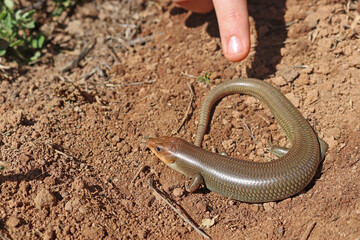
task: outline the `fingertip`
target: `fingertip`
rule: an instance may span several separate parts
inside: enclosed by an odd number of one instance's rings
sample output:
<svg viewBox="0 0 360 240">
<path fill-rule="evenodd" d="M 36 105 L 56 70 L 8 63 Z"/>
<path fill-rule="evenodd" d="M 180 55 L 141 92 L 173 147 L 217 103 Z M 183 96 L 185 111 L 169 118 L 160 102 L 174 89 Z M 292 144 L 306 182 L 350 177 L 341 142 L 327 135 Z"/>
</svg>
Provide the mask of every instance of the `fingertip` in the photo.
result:
<svg viewBox="0 0 360 240">
<path fill-rule="evenodd" d="M 223 41 L 224 45 L 223 43 L 224 54 L 227 59 L 232 62 L 237 62 L 241 61 L 246 58 L 249 53 L 250 49 L 250 41 L 248 37 L 246 36 L 237 36 L 236 35 L 229 37 L 228 41 Z"/>
<path fill-rule="evenodd" d="M 247 4 L 246 0 L 230 1 L 232 0 L 214 0 L 214 4 L 219 24 L 219 28 L 221 37 L 224 54 L 229 61 L 236 62 L 240 61 L 246 58 L 250 50 L 250 34 L 248 14 Z"/>
</svg>

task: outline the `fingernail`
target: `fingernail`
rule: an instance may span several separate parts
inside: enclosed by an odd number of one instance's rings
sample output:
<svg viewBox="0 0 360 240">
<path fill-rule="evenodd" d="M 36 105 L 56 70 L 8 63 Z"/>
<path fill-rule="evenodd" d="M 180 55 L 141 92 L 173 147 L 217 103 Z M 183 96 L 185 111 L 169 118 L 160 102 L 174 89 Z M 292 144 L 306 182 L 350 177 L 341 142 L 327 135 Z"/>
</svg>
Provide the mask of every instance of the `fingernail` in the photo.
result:
<svg viewBox="0 0 360 240">
<path fill-rule="evenodd" d="M 240 40 L 237 36 L 232 36 L 229 41 L 228 50 L 228 54 L 231 54 L 229 55 L 240 53 L 238 52 L 242 51 L 242 44 Z"/>
</svg>

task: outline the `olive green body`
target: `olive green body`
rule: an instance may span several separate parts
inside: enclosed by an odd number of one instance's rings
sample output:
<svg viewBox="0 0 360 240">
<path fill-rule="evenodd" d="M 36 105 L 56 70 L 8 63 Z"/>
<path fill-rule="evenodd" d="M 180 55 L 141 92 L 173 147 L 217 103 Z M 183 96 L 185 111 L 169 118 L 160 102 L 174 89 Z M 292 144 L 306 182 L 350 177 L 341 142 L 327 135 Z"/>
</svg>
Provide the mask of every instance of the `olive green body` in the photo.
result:
<svg viewBox="0 0 360 240">
<path fill-rule="evenodd" d="M 306 187 L 314 176 L 321 160 L 321 154 L 326 152 L 327 144 L 321 140 L 321 150 L 317 136 L 302 114 L 291 104 L 287 98 L 271 85 L 263 81 L 255 79 L 237 78 L 223 83 L 211 90 L 204 100 L 201 108 L 199 125 L 194 145 L 180 139 L 172 153 L 176 162 L 168 165 L 174 169 L 190 177 L 201 175 L 208 189 L 227 197 L 246 202 L 264 202 L 280 200 L 292 196 Z M 262 101 L 271 111 L 291 143 L 291 147 L 284 156 L 270 162 L 264 162 L 260 163 L 241 160 L 213 153 L 200 148 L 201 142 L 209 121 L 210 111 L 215 102 L 227 95 L 237 93 L 252 95 Z"/>
</svg>

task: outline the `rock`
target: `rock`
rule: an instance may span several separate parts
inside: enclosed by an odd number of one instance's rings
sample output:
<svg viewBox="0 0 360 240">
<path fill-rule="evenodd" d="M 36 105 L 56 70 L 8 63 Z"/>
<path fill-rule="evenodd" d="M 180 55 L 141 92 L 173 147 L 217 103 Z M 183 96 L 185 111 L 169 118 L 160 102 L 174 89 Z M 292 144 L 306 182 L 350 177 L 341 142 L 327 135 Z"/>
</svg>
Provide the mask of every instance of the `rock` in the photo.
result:
<svg viewBox="0 0 360 240">
<path fill-rule="evenodd" d="M 325 64 L 321 64 L 323 65 L 320 65 L 317 71 L 317 73 L 319 73 L 325 75 L 329 73 L 330 71 L 330 66 Z"/>
<path fill-rule="evenodd" d="M 85 182 L 80 178 L 76 178 L 72 184 L 71 185 L 72 189 L 76 191 L 80 191 L 87 188 L 87 186 Z"/>
<path fill-rule="evenodd" d="M 148 94 L 147 90 L 143 87 L 141 88 L 140 89 L 138 93 L 139 97 L 143 97 L 147 95 Z"/>
<path fill-rule="evenodd" d="M 227 140 L 226 140 L 222 142 L 222 146 L 223 146 L 225 150 L 228 150 L 234 147 L 235 144 L 234 143 L 235 141 L 231 139 Z"/>
<path fill-rule="evenodd" d="M 279 76 L 278 77 L 272 78 L 271 81 L 274 85 L 281 87 L 281 86 L 285 86 L 287 83 L 285 79 L 283 78 L 285 77 Z"/>
<path fill-rule="evenodd" d="M 348 60 L 349 66 L 360 68 L 360 54 L 356 53 L 352 55 L 353 56 L 348 57 L 347 62 Z"/>
<path fill-rule="evenodd" d="M 100 226 L 93 225 L 90 227 L 91 226 L 86 226 L 84 227 L 82 232 L 84 240 L 85 239 L 104 239 L 105 237 L 105 233 L 104 229 Z"/>
<path fill-rule="evenodd" d="M 309 76 L 306 74 L 300 74 L 298 78 L 294 81 L 294 85 L 296 86 L 300 86 L 307 85 L 310 83 Z"/>
<path fill-rule="evenodd" d="M 236 119 L 240 119 L 242 116 L 243 114 L 239 111 L 236 110 L 232 111 L 232 116 Z"/>
<path fill-rule="evenodd" d="M 328 136 L 330 136 L 334 137 L 335 140 L 338 140 L 340 137 L 340 133 L 341 135 L 340 129 L 335 127 L 336 128 L 331 128 L 326 131 Z"/>
<path fill-rule="evenodd" d="M 127 199 L 121 199 L 120 201 L 122 205 L 128 209 L 128 210 L 132 209 L 134 204 L 131 200 Z"/>
<path fill-rule="evenodd" d="M 272 124 L 269 126 L 269 130 L 274 131 L 278 129 L 278 128 L 277 124 Z"/>
<path fill-rule="evenodd" d="M 274 202 L 266 202 L 268 203 L 264 203 L 263 206 L 265 211 L 268 212 L 273 211 L 276 203 Z"/>
<path fill-rule="evenodd" d="M 313 67 L 309 66 L 307 66 L 307 67 L 300 70 L 300 74 L 308 74 L 308 75 L 312 73 L 313 73 L 314 69 Z"/>
<path fill-rule="evenodd" d="M 310 14 L 306 17 L 305 21 L 308 22 L 308 27 L 311 29 L 317 28 L 315 27 L 318 25 L 319 17 L 317 14 Z"/>
<path fill-rule="evenodd" d="M 26 198 L 28 195 L 28 193 L 31 188 L 30 184 L 27 182 L 22 181 L 21 183 L 20 181 L 19 187 L 19 191 L 18 191 L 21 195 L 21 196 Z"/>
<path fill-rule="evenodd" d="M 184 190 L 181 188 L 175 188 L 173 191 L 173 195 L 176 197 L 180 197 L 184 194 Z"/>
<path fill-rule="evenodd" d="M 310 90 L 307 94 L 307 98 L 306 96 L 305 103 L 303 104 L 308 105 L 318 100 L 318 90 L 316 89 L 312 89 L 314 90 Z"/>
<path fill-rule="evenodd" d="M 78 209 L 81 204 L 80 199 L 78 198 L 71 198 L 65 205 L 65 210 L 68 211 L 74 211 L 78 210 Z"/>
<path fill-rule="evenodd" d="M 73 209 L 72 203 L 73 202 L 70 201 L 66 202 L 64 209 L 67 211 L 72 211 Z"/>
<path fill-rule="evenodd" d="M 285 95 L 292 104 L 297 108 L 300 106 L 300 102 L 298 98 L 291 92 L 289 93 L 288 93 Z"/>
<path fill-rule="evenodd" d="M 318 46 L 317 50 L 321 52 L 328 52 L 330 49 L 332 45 L 332 39 L 328 38 L 323 38 L 319 40 L 317 46 L 318 44 Z"/>
<path fill-rule="evenodd" d="M 87 17 L 94 18 L 94 19 L 98 17 L 99 13 L 99 12 L 96 7 L 96 5 L 92 2 L 88 3 L 86 3 L 81 6 L 81 8 L 79 4 L 76 10 L 78 11 L 80 15 L 83 15 L 80 17 Z"/>
<path fill-rule="evenodd" d="M 329 150 L 335 150 L 338 144 L 338 143 L 333 136 L 329 136 L 331 137 L 324 137 L 324 141 L 329 145 Z"/>
<path fill-rule="evenodd" d="M 121 150 L 120 153 L 122 156 L 129 154 L 131 152 L 132 148 L 129 144 L 125 144 Z"/>
<path fill-rule="evenodd" d="M 259 211 L 259 209 L 260 205 L 258 204 L 249 204 L 249 207 L 250 211 L 255 212 Z"/>
<path fill-rule="evenodd" d="M 84 34 L 84 30 L 82 29 L 86 29 L 82 26 L 82 20 L 72 20 L 74 21 L 70 21 L 67 26 L 65 31 L 67 31 L 70 35 L 83 36 Z"/>
<path fill-rule="evenodd" d="M 218 45 L 215 39 L 212 40 L 204 44 L 203 45 L 203 50 L 208 52 L 212 52 L 216 51 L 216 48 L 217 50 L 219 46 Z"/>
<path fill-rule="evenodd" d="M 43 237 L 44 240 L 51 240 L 55 239 L 55 231 L 52 229 L 50 228 L 46 230 Z"/>
<path fill-rule="evenodd" d="M 197 202 L 195 206 L 198 212 L 203 213 L 207 210 L 207 207 L 205 203 L 203 202 Z"/>
<path fill-rule="evenodd" d="M 34 200 L 36 208 L 41 209 L 48 207 L 54 206 L 56 203 L 56 198 L 49 190 L 45 189 L 41 189 L 38 193 Z"/>
<path fill-rule="evenodd" d="M 10 216 L 6 222 L 6 225 L 10 228 L 15 228 L 19 226 L 21 222 L 21 218 L 20 220 L 17 216 Z"/>
<path fill-rule="evenodd" d="M 328 81 L 323 83 L 322 83 L 319 88 L 322 90 L 327 90 L 329 91 L 333 89 L 333 83 Z"/>
<path fill-rule="evenodd" d="M 139 229 L 137 232 L 137 236 L 141 239 L 146 239 L 148 232 L 147 231 L 143 229 Z"/>
<path fill-rule="evenodd" d="M 289 67 L 290 68 L 284 68 L 279 70 L 279 75 L 283 77 L 287 82 L 292 82 L 299 76 L 299 72 L 295 71 L 294 69 Z"/>
<path fill-rule="evenodd" d="M 82 214 L 86 214 L 87 212 L 87 208 L 86 207 L 82 205 L 82 206 L 79 207 L 78 211 Z"/>
<path fill-rule="evenodd" d="M 288 85 L 284 85 L 286 86 L 281 87 L 281 92 L 284 94 L 290 93 L 292 90 L 290 86 Z"/>
</svg>

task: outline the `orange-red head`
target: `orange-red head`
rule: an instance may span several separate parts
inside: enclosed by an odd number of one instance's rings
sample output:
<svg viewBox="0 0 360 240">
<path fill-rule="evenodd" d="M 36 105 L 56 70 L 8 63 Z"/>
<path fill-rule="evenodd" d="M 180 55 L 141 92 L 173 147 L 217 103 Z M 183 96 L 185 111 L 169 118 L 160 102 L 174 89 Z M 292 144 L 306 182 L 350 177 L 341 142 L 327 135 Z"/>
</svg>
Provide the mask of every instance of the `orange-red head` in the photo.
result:
<svg viewBox="0 0 360 240">
<path fill-rule="evenodd" d="M 168 165 L 174 163 L 176 159 L 174 155 L 174 153 L 175 153 L 179 143 L 180 143 L 181 139 L 172 137 L 160 137 L 158 138 L 150 138 L 147 143 L 149 148 L 154 152 L 156 156 L 166 164 Z"/>
<path fill-rule="evenodd" d="M 147 143 L 148 147 L 154 152 L 156 156 L 168 166 L 173 169 L 189 177 L 193 177 L 194 175 L 199 173 L 199 170 L 197 162 L 199 162 L 198 156 L 196 156 L 196 152 L 199 151 L 199 148 L 189 143 L 182 139 L 173 137 L 160 137 L 158 138 L 150 138 Z"/>
</svg>

